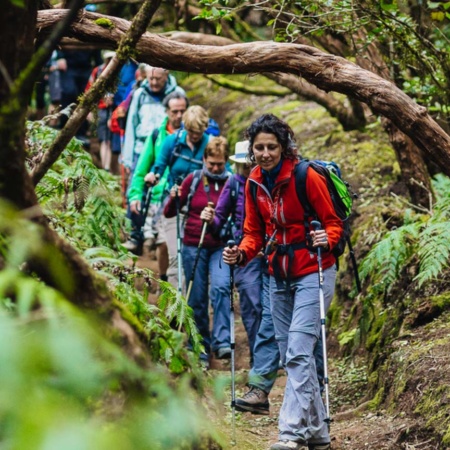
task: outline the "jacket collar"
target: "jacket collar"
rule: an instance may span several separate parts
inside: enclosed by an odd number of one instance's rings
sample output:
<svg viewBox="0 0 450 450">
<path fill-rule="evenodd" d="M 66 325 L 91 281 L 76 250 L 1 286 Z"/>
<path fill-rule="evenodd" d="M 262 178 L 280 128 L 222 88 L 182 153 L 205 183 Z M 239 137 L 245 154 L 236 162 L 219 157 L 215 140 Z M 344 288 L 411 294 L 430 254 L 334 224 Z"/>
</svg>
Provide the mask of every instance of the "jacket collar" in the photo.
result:
<svg viewBox="0 0 450 450">
<path fill-rule="evenodd" d="M 278 175 L 276 179 L 276 184 L 277 184 L 285 180 L 290 178 L 295 166 L 298 162 L 297 158 L 293 160 L 289 159 L 283 159 L 282 166 Z M 249 179 L 256 181 L 258 184 L 262 184 L 264 179 L 263 175 L 262 170 L 258 165 L 250 173 Z"/>
</svg>

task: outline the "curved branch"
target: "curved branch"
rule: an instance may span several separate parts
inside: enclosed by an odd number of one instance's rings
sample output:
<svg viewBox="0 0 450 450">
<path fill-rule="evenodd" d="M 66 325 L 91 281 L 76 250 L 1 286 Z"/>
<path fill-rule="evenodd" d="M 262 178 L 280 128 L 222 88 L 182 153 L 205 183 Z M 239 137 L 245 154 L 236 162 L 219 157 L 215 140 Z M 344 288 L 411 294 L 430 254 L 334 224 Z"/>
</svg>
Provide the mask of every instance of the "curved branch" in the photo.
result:
<svg viewBox="0 0 450 450">
<path fill-rule="evenodd" d="M 206 78 L 210 80 L 214 83 L 222 87 L 245 93 L 251 95 L 261 96 L 265 96 L 265 95 L 282 97 L 290 94 L 292 92 L 290 90 L 272 86 L 270 87 L 252 86 L 246 85 L 243 83 L 220 76 L 216 76 L 206 75 Z"/>
<path fill-rule="evenodd" d="M 369 105 L 372 110 L 388 118 L 432 158 L 445 174 L 450 175 L 450 137 L 432 118 L 424 107 L 418 105 L 392 83 L 370 72 L 343 58 L 328 54 L 316 48 L 304 45 L 269 42 L 255 42 L 218 47 L 211 51 L 211 47 L 202 45 L 195 46 L 172 41 L 150 33 L 145 33 L 137 45 L 140 59 L 153 65 L 180 71 L 215 74 L 261 72 L 285 72 L 300 76 L 325 91 L 335 91 L 355 98 Z M 114 48 L 122 35 L 129 27 L 129 22 L 122 19 L 110 17 L 116 26 L 111 30 L 105 30 L 92 23 L 99 15 L 88 13 L 78 22 L 71 26 L 71 35 L 85 41 L 100 40 L 106 47 Z M 38 18 L 38 25 L 43 28 L 50 28 L 65 15 L 65 10 L 40 11 Z"/>
<path fill-rule="evenodd" d="M 331 116 L 336 118 L 342 126 L 344 130 L 350 130 L 364 127 L 366 123 L 365 115 L 362 109 L 358 109 L 358 102 L 354 101 L 349 108 L 331 94 L 319 89 L 312 84 L 297 76 L 286 73 L 267 73 L 262 74 L 282 86 L 287 87 L 290 91 L 298 95 L 304 99 L 313 101 L 322 106 L 328 111 Z M 173 40 L 198 45 L 207 45 L 222 46 L 236 43 L 226 38 L 199 33 L 181 32 L 172 32 L 163 34 Z"/>
</svg>

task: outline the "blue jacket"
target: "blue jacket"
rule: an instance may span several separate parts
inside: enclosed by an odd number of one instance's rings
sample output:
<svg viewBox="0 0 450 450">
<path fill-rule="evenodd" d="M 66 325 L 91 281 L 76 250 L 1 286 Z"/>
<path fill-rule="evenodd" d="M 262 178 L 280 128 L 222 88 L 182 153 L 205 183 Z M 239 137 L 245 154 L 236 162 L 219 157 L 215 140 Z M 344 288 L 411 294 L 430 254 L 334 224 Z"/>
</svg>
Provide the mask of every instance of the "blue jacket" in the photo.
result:
<svg viewBox="0 0 450 450">
<path fill-rule="evenodd" d="M 194 147 L 192 151 L 186 142 L 187 133 L 184 129 L 165 138 L 163 145 L 154 165 L 150 171 L 156 174 L 158 174 L 162 177 L 166 168 L 169 167 L 168 188 L 172 186 L 178 178 L 184 179 L 188 175 L 198 169 L 203 168 L 203 161 L 204 151 L 208 143 L 210 136 L 204 133 L 200 141 Z M 175 148 L 177 155 L 173 155 Z"/>
<path fill-rule="evenodd" d="M 166 114 L 162 102 L 165 96 L 175 91 L 185 94 L 184 90 L 178 86 L 174 77 L 170 74 L 163 92 L 155 94 L 151 91 L 147 80 L 146 79 L 133 95 L 128 112 L 125 133 L 125 138 L 122 153 L 122 162 L 127 168 L 132 168 L 134 160 L 137 159 L 135 155 L 139 155 L 142 151 L 147 137 L 152 133 L 155 128 L 159 128 Z"/>
</svg>

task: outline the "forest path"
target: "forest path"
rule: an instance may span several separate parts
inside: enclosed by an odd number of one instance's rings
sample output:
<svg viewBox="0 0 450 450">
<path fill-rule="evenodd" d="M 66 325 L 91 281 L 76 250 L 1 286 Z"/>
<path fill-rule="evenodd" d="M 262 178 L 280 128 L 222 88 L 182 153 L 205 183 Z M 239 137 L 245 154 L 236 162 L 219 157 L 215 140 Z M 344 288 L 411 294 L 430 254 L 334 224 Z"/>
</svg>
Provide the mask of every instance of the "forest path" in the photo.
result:
<svg viewBox="0 0 450 450">
<path fill-rule="evenodd" d="M 364 367 L 355 367 L 354 362 L 334 358 L 331 354 L 328 359 L 330 386 L 330 408 L 332 419 L 330 431 L 333 450 L 435 450 L 436 446 L 426 438 L 413 444 L 404 442 L 409 430 L 415 426 L 407 414 L 390 415 L 384 410 L 374 412 L 369 410 L 367 403 L 361 403 L 365 393 L 365 382 L 362 375 Z M 253 450 L 266 450 L 278 439 L 278 415 L 282 404 L 286 379 L 285 370 L 279 370 L 277 380 L 269 396 L 270 405 L 270 415 L 264 416 L 236 412 L 236 444 L 232 446 L 232 417 L 230 405 L 231 399 L 230 388 L 225 391 L 221 404 L 217 408 L 217 403 L 206 401 L 209 416 L 213 418 L 215 424 L 223 439 L 224 449 Z M 235 325 L 236 346 L 235 355 L 236 381 L 236 398 L 247 392 L 246 383 L 250 367 L 247 336 L 240 315 L 238 302 L 236 302 Z M 208 376 L 211 381 L 220 377 L 228 379 L 228 387 L 231 373 L 230 362 L 212 359 Z M 157 264 L 153 253 L 146 252 L 138 259 L 137 266 L 148 268 L 157 273 Z M 156 285 L 148 300 L 152 303 L 156 301 Z"/>
</svg>

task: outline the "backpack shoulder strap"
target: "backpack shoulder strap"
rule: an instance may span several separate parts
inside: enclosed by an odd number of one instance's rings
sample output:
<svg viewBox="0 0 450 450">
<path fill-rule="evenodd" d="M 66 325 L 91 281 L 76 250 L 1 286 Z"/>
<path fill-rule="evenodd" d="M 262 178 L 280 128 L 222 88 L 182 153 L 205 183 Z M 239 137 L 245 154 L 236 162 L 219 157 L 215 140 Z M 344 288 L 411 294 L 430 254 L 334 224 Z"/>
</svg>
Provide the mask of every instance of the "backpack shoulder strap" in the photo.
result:
<svg viewBox="0 0 450 450">
<path fill-rule="evenodd" d="M 181 127 L 177 132 L 172 150 L 169 158 L 168 165 L 169 169 L 172 167 L 175 162 L 177 156 L 178 150 L 180 143 L 180 135 L 183 130 Z"/>
<path fill-rule="evenodd" d="M 233 217 L 234 218 L 236 211 L 237 199 L 239 192 L 239 183 L 234 174 L 233 174 L 229 176 L 230 189 L 231 209 L 231 213 Z"/>
<path fill-rule="evenodd" d="M 305 220 L 307 217 L 312 215 L 312 208 L 307 198 L 306 187 L 307 171 L 311 164 L 311 163 L 308 159 L 303 159 L 294 167 L 295 184 L 298 198 L 304 210 L 305 214 Z"/>
<path fill-rule="evenodd" d="M 203 176 L 203 171 L 202 169 L 198 169 L 193 172 L 193 176 L 192 181 L 187 199 L 185 209 L 186 216 L 189 212 L 192 199 L 195 194 L 196 191 Z"/>
<path fill-rule="evenodd" d="M 159 128 L 155 128 L 152 133 L 151 137 L 153 145 L 154 146 L 155 146 L 157 138 L 158 138 L 159 132 Z"/>
</svg>

